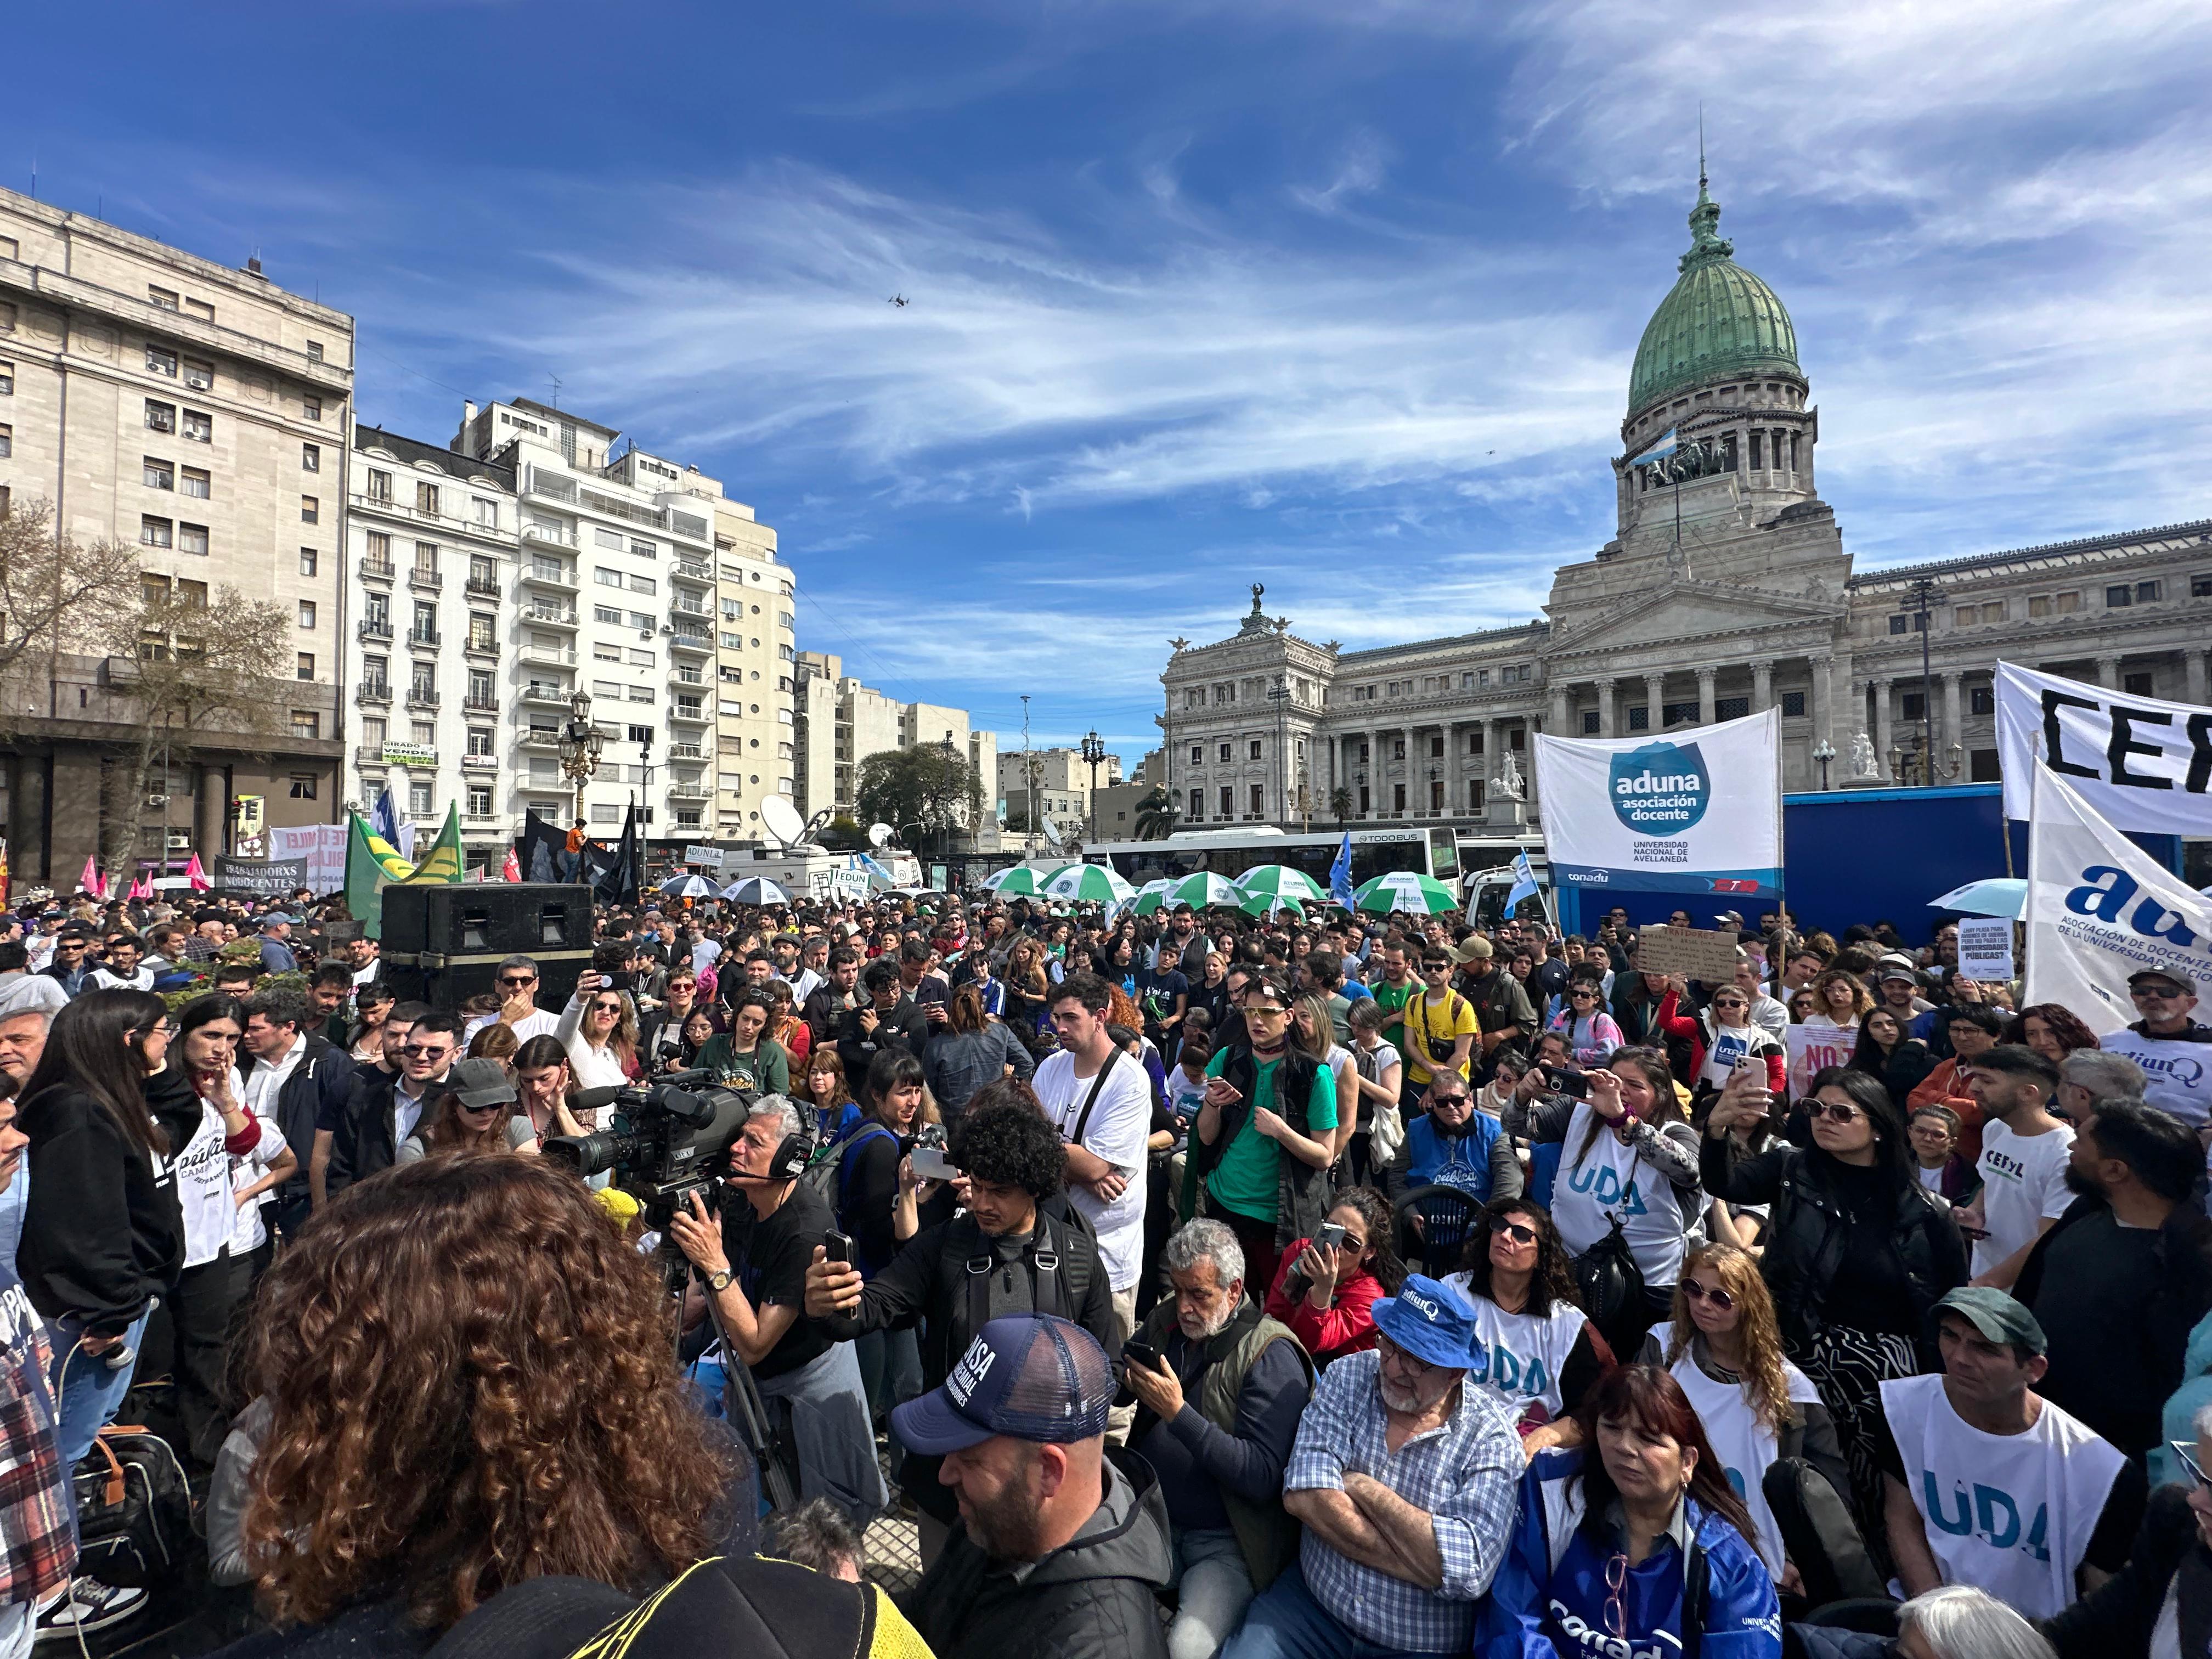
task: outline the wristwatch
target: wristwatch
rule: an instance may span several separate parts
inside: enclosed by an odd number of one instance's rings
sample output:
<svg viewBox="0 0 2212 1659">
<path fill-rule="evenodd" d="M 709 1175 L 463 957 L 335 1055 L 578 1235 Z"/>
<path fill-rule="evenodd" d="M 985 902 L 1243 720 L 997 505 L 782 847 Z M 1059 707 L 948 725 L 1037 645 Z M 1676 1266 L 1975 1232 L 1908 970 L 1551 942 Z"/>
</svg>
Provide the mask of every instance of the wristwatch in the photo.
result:
<svg viewBox="0 0 2212 1659">
<path fill-rule="evenodd" d="M 726 1267 L 708 1276 L 706 1282 L 710 1291 L 717 1294 L 727 1289 L 733 1280 L 733 1273 Z"/>
</svg>

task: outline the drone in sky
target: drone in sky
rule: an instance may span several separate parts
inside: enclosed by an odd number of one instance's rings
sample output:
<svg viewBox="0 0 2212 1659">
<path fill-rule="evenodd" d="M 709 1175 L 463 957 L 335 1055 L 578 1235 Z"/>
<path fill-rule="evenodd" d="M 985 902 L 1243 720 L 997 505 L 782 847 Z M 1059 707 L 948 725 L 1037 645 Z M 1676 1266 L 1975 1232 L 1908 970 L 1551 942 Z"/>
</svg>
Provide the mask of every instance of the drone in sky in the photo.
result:
<svg viewBox="0 0 2212 1659">
<path fill-rule="evenodd" d="M 910 303 L 909 300 L 902 295 L 895 295 L 888 299 L 887 302 L 898 308 L 906 308 Z"/>
</svg>

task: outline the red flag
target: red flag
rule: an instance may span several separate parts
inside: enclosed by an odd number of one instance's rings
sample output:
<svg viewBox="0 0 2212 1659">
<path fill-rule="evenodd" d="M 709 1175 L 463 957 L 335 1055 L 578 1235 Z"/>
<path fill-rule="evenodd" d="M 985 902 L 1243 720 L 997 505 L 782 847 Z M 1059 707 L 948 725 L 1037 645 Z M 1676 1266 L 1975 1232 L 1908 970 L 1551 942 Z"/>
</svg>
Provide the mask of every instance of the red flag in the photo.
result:
<svg viewBox="0 0 2212 1659">
<path fill-rule="evenodd" d="M 521 876 L 518 857 L 514 848 L 510 845 L 507 851 L 500 878 L 506 882 L 520 882 Z"/>
</svg>

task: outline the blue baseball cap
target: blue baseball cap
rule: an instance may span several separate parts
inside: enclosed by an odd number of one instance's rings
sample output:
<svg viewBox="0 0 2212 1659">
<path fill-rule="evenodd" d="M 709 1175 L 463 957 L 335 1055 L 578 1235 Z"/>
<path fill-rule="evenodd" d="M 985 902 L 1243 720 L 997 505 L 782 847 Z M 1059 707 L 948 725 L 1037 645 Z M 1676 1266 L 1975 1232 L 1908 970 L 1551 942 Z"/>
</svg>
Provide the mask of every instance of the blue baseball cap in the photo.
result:
<svg viewBox="0 0 2212 1659">
<path fill-rule="evenodd" d="M 1398 1347 L 1419 1360 L 1434 1366 L 1464 1369 L 1472 1366 L 1477 1335 L 1474 1311 L 1452 1288 L 1424 1275 L 1409 1274 L 1395 1297 L 1377 1299 L 1371 1306 L 1375 1327 Z"/>
<path fill-rule="evenodd" d="M 940 1387 L 893 1408 L 892 1427 L 909 1451 L 942 1456 L 1000 1435 L 1045 1443 L 1069 1443 L 1103 1436 L 1117 1387 L 1105 1352 L 1086 1329 L 1050 1314 L 1020 1314 L 994 1319 L 979 1333 Z"/>
</svg>

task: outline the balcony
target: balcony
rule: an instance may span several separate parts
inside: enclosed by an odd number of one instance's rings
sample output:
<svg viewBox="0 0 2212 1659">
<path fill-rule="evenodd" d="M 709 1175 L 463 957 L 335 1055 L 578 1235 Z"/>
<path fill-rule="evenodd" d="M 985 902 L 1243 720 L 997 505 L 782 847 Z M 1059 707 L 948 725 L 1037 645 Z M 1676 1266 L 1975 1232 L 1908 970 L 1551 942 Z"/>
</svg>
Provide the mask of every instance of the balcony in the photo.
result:
<svg viewBox="0 0 2212 1659">
<path fill-rule="evenodd" d="M 396 567 L 391 560 L 365 556 L 359 562 L 360 576 L 364 580 L 390 583 L 396 578 Z"/>
<path fill-rule="evenodd" d="M 679 559 L 673 563 L 672 571 L 675 578 L 711 586 L 715 580 L 712 565 L 707 562 Z"/>
<path fill-rule="evenodd" d="M 543 561 L 533 561 L 522 568 L 520 579 L 525 584 L 574 592 L 579 586 L 579 578 L 574 571 L 559 564 Z"/>
<path fill-rule="evenodd" d="M 501 586 L 495 578 L 471 575 L 464 581 L 464 591 L 469 597 L 495 599 L 501 595 Z"/>
<path fill-rule="evenodd" d="M 435 629 L 410 628 L 408 636 L 408 643 L 412 647 L 434 650 L 440 647 L 442 638 L 441 633 Z"/>
<path fill-rule="evenodd" d="M 702 632 L 694 632 L 679 629 L 669 637 L 668 643 L 671 650 L 708 656 L 712 655 L 714 649 L 710 635 Z"/>
<path fill-rule="evenodd" d="M 675 601 L 669 606 L 669 613 L 672 620 L 680 624 L 686 620 L 705 622 L 711 619 L 712 612 L 704 605 Z"/>
<path fill-rule="evenodd" d="M 566 526 L 542 522 L 526 522 L 520 527 L 520 540 L 526 544 L 538 544 L 574 549 L 579 544 L 575 532 Z"/>
<path fill-rule="evenodd" d="M 356 746 L 353 752 L 355 763 L 358 767 L 365 769 L 382 769 L 386 766 L 380 746 Z"/>
<path fill-rule="evenodd" d="M 388 682 L 382 679 L 364 680 L 356 690 L 356 702 L 365 706 L 389 706 L 392 697 Z"/>
<path fill-rule="evenodd" d="M 557 668 L 575 666 L 578 659 L 574 648 L 550 647 L 536 645 L 525 645 L 516 651 L 517 659 L 526 665 Z"/>
<path fill-rule="evenodd" d="M 501 815 L 490 810 L 480 811 L 471 809 L 465 809 L 460 815 L 464 824 L 478 827 L 489 827 L 498 824 L 501 821 Z"/>
<path fill-rule="evenodd" d="M 703 704 L 690 707 L 679 702 L 671 711 L 669 718 L 672 723 L 697 726 L 710 726 L 714 719 Z"/>
<path fill-rule="evenodd" d="M 371 616 L 362 619 L 357 625 L 357 638 L 363 641 L 378 641 L 388 642 L 393 638 L 393 627 L 389 617 Z"/>
<path fill-rule="evenodd" d="M 570 688 L 564 685 L 531 680 L 519 691 L 517 700 L 523 704 L 538 707 L 550 707 L 567 710 L 572 693 Z"/>
<path fill-rule="evenodd" d="M 501 648 L 496 637 L 478 635 L 473 633 L 464 638 L 462 648 L 465 653 L 475 657 L 496 658 Z"/>
<path fill-rule="evenodd" d="M 672 744 L 665 751 L 670 760 L 702 760 L 705 757 L 703 749 L 697 744 Z"/>
<path fill-rule="evenodd" d="M 671 667 L 670 680 L 675 684 L 702 687 L 708 683 L 703 670 L 695 666 L 678 665 Z"/>
<path fill-rule="evenodd" d="M 498 710 L 499 705 L 497 698 L 493 696 L 480 696 L 472 695 L 465 697 L 462 706 L 465 714 L 495 715 Z"/>
<path fill-rule="evenodd" d="M 410 689 L 405 699 L 405 705 L 410 710 L 422 712 L 434 712 L 440 706 L 440 695 L 433 689 L 417 686 Z"/>
<path fill-rule="evenodd" d="M 577 500 L 577 485 L 573 479 L 534 465 L 522 468 L 520 482 L 523 494 L 562 501 L 573 505 Z"/>
<path fill-rule="evenodd" d="M 702 782 L 678 782 L 669 785 L 667 794 L 672 800 L 705 800 L 711 798 L 712 791 Z"/>
<path fill-rule="evenodd" d="M 465 754 L 460 760 L 460 766 L 465 772 L 492 772 L 497 769 L 499 763 L 495 756 L 489 754 Z"/>
<path fill-rule="evenodd" d="M 526 727 L 519 734 L 517 740 L 520 746 L 527 750 L 550 752 L 557 750 L 561 740 L 557 727 L 534 726 Z"/>
<path fill-rule="evenodd" d="M 524 606 L 520 614 L 524 622 L 532 625 L 561 627 L 573 629 L 579 626 L 579 615 L 575 609 L 538 604 Z"/>
<path fill-rule="evenodd" d="M 417 566 L 410 568 L 408 576 L 408 584 L 413 590 L 432 592 L 442 592 L 442 574 L 435 569 Z"/>
</svg>

